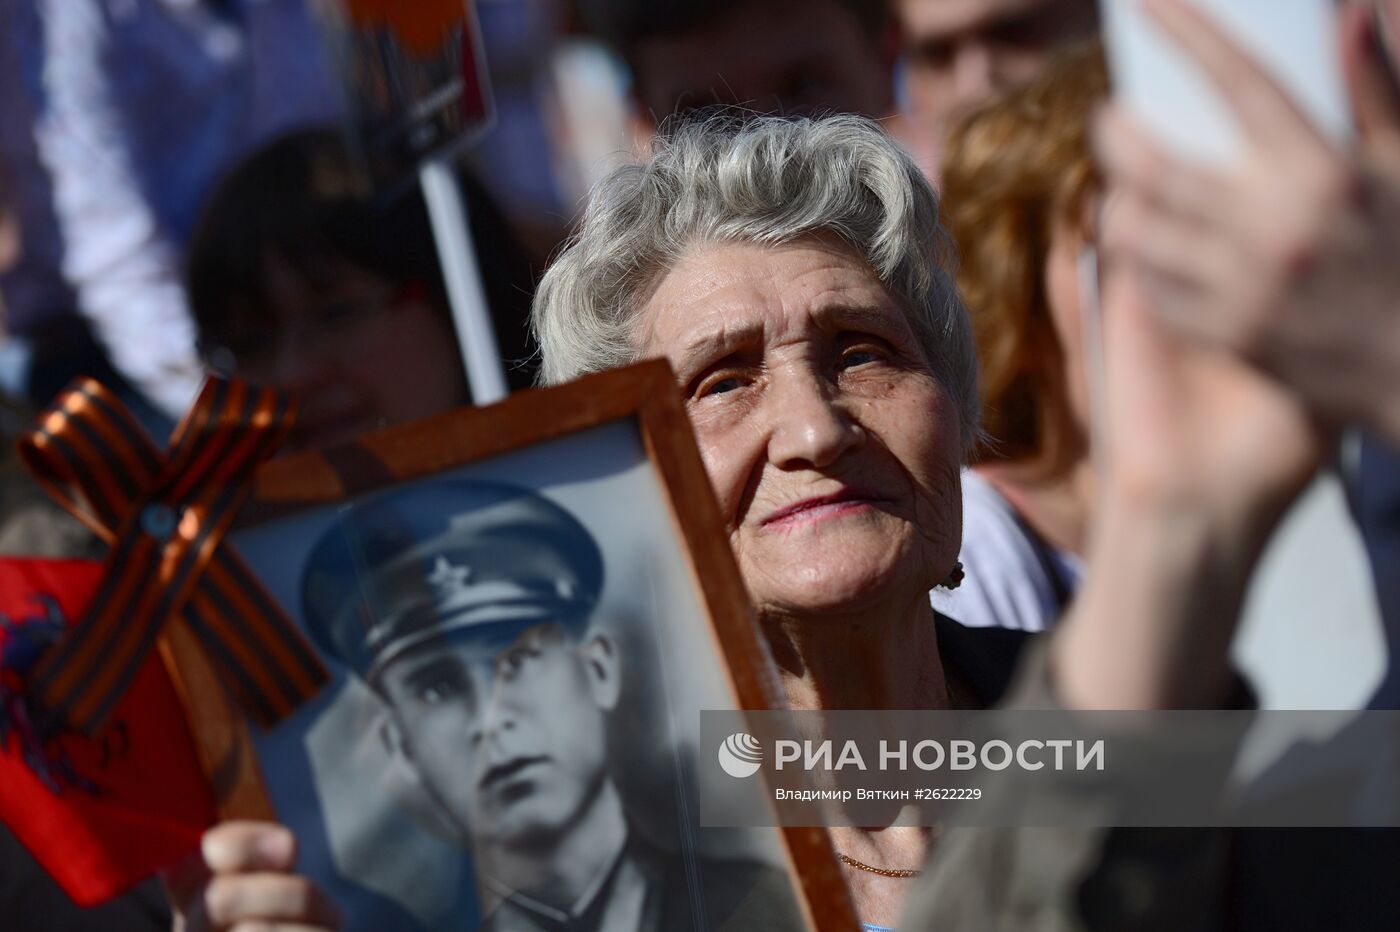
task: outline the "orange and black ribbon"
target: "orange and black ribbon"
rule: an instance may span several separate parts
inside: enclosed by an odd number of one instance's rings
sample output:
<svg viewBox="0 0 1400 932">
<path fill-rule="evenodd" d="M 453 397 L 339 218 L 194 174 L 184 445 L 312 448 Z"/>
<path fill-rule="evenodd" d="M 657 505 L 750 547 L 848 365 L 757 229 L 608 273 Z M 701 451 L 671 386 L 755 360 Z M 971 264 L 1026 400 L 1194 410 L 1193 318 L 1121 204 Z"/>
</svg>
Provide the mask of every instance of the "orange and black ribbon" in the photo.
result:
<svg viewBox="0 0 1400 932">
<path fill-rule="evenodd" d="M 169 452 L 162 454 L 116 397 L 95 380 L 79 379 L 56 400 L 19 444 L 22 458 L 50 495 L 111 545 L 103 582 L 85 616 L 57 644 L 37 660 L 27 677 L 27 692 L 50 723 L 88 734 L 97 732 L 121 698 L 168 622 L 178 617 L 190 626 L 224 681 L 253 720 L 265 727 L 275 724 L 316 693 L 329 677 L 317 654 L 249 570 L 221 541 L 250 490 L 252 471 L 280 445 L 291 426 L 292 412 L 286 396 L 237 381 L 210 379 L 172 437 Z"/>
</svg>

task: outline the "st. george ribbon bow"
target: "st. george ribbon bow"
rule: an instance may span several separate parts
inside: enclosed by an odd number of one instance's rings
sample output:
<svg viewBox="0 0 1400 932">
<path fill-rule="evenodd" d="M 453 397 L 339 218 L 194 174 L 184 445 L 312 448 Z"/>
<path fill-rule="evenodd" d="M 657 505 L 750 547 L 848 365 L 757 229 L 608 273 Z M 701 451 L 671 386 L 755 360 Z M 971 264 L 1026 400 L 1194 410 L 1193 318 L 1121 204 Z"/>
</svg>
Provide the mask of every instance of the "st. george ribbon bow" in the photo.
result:
<svg viewBox="0 0 1400 932">
<path fill-rule="evenodd" d="M 111 545 L 104 578 L 85 616 L 33 664 L 26 678 L 26 692 L 47 725 L 92 734 L 99 731 L 168 623 L 180 617 L 196 636 L 216 670 L 250 717 L 263 728 L 277 723 L 321 689 L 329 675 L 311 646 L 234 552 L 219 545 L 250 490 L 253 469 L 279 446 L 292 425 L 292 409 L 285 396 L 236 381 L 210 378 L 173 435 L 166 455 L 158 450 L 118 399 L 94 379 L 80 378 L 61 394 L 19 444 L 27 467 L 55 499 Z"/>
</svg>

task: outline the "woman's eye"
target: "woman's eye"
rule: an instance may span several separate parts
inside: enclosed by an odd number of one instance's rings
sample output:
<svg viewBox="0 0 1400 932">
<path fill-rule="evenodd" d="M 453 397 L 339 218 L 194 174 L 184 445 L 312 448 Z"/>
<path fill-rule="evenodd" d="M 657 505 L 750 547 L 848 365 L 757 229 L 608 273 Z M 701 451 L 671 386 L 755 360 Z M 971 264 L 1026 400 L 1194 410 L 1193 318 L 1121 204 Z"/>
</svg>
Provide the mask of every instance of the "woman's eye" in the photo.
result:
<svg viewBox="0 0 1400 932">
<path fill-rule="evenodd" d="M 881 361 L 887 358 L 888 355 L 873 347 L 857 347 L 847 350 L 842 354 L 840 362 L 842 370 Z"/>
<path fill-rule="evenodd" d="M 717 378 L 712 378 L 702 383 L 695 392 L 696 398 L 701 398 L 731 392 L 743 387 L 744 381 L 739 376 L 726 376 Z"/>
</svg>

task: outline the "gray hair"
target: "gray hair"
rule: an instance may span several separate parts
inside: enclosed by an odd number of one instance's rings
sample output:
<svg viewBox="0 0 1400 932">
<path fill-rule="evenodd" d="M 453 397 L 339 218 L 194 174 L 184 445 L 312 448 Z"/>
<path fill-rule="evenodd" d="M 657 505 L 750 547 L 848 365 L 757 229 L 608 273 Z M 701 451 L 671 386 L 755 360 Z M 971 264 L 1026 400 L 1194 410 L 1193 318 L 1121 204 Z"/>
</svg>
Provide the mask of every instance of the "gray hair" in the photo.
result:
<svg viewBox="0 0 1400 932">
<path fill-rule="evenodd" d="M 640 308 L 649 289 L 695 244 L 742 241 L 778 246 L 817 232 L 835 234 L 865 258 L 881 282 L 904 306 L 931 368 L 957 405 L 965 453 L 980 438 L 976 359 L 969 319 L 953 280 L 951 239 L 939 222 L 937 196 L 915 163 L 873 121 L 843 114 L 819 119 L 715 118 L 683 124 L 655 141 L 650 161 L 617 169 L 594 187 L 579 229 L 545 274 L 534 297 L 532 320 L 542 353 L 541 380 L 548 385 L 638 360 L 636 333 Z"/>
</svg>

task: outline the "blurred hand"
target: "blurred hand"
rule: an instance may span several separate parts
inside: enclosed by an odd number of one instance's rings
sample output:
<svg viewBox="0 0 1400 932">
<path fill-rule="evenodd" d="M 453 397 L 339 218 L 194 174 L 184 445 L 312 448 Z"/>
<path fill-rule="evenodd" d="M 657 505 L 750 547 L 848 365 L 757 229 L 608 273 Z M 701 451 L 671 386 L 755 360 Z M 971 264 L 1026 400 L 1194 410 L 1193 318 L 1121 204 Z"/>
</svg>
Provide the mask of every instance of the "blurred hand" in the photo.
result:
<svg viewBox="0 0 1400 932">
<path fill-rule="evenodd" d="M 1123 503 L 1161 515 L 1198 516 L 1221 532 L 1247 534 L 1271 526 L 1312 477 L 1326 450 L 1326 440 L 1296 396 L 1228 351 L 1182 337 L 1157 319 L 1143 277 L 1135 266 L 1112 265 L 1107 268 L 1103 298 L 1105 378 L 1105 487 Z"/>
<path fill-rule="evenodd" d="M 296 855 L 295 839 L 290 831 L 276 823 L 234 822 L 220 824 L 204 834 L 200 855 L 166 875 L 167 889 L 176 910 L 175 932 L 316 932 L 340 928 L 339 910 L 311 880 L 292 873 Z"/>
<path fill-rule="evenodd" d="M 1228 655 L 1247 581 L 1265 543 L 1286 508 L 1311 477 L 1327 447 L 1305 408 L 1288 390 L 1229 351 L 1177 335 L 1151 311 L 1135 265 L 1109 265 L 1103 291 L 1104 399 L 1095 447 L 1104 457 L 1085 577 L 1065 620 L 1057 628 L 1051 645 L 1051 664 L 1059 697 L 1071 709 L 1216 708 L 1228 698 L 1235 682 Z"/>
<path fill-rule="evenodd" d="M 1333 424 L 1360 421 L 1400 444 L 1400 107 L 1381 62 L 1370 9 L 1352 3 L 1342 13 L 1343 54 L 1361 136 L 1356 152 L 1348 152 L 1322 137 L 1283 90 L 1206 17 L 1184 0 L 1147 0 L 1148 12 L 1198 61 L 1236 113 L 1245 137 L 1245 153 L 1229 169 L 1193 165 L 1164 153 L 1118 109 L 1105 112 L 1095 138 L 1114 206 L 1104 218 L 1102 246 L 1109 259 L 1133 265 L 1153 314 L 1175 333 L 1238 355 L 1292 387 L 1318 416 Z M 1400 23 L 1400 2 L 1385 0 L 1394 24 Z"/>
</svg>

